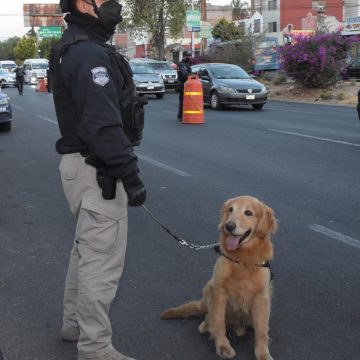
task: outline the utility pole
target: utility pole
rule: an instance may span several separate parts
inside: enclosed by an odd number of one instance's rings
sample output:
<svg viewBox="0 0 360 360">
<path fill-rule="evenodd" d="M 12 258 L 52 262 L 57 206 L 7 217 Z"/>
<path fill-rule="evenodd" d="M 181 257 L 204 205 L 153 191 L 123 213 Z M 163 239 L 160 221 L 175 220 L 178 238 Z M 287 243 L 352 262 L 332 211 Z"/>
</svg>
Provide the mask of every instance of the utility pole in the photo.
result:
<svg viewBox="0 0 360 360">
<path fill-rule="evenodd" d="M 191 29 L 191 51 L 192 59 L 195 55 L 195 35 L 193 29 Z M 194 9 L 194 0 L 192 0 L 191 7 L 192 5 L 192 12 Z"/>
<path fill-rule="evenodd" d="M 206 21 L 207 19 L 207 15 L 206 0 L 201 0 L 201 19 L 202 21 Z M 202 40 L 202 51 L 203 53 L 205 49 L 206 51 L 207 45 L 207 38 L 203 37 Z"/>
</svg>

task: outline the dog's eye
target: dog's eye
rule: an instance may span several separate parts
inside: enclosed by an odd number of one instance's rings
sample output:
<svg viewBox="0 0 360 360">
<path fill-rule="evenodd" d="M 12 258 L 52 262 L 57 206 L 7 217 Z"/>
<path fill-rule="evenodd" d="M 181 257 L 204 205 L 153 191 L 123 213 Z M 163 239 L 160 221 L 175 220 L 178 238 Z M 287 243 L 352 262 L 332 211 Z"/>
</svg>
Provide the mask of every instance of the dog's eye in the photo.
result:
<svg viewBox="0 0 360 360">
<path fill-rule="evenodd" d="M 252 216 L 253 215 L 252 211 L 248 210 L 245 210 L 244 214 L 247 216 Z"/>
<path fill-rule="evenodd" d="M 233 207 L 230 207 L 229 210 L 230 213 L 233 212 Z"/>
</svg>

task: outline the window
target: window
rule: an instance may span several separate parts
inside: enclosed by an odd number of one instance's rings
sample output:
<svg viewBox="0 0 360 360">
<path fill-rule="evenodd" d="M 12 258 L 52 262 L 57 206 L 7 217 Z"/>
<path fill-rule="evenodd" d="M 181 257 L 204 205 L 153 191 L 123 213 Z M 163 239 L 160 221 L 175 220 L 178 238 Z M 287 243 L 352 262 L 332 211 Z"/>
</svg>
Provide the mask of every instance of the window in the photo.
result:
<svg viewBox="0 0 360 360">
<path fill-rule="evenodd" d="M 268 23 L 268 31 L 269 33 L 276 32 L 277 32 L 277 23 L 275 22 L 272 22 Z"/>
<path fill-rule="evenodd" d="M 256 19 L 255 21 L 254 19 L 254 33 L 260 33 L 260 19 Z"/>
<path fill-rule="evenodd" d="M 273 1 L 269 1 L 268 4 L 268 9 L 269 11 L 274 10 L 278 9 L 277 8 L 277 0 L 271 0 Z"/>
<path fill-rule="evenodd" d="M 243 32 L 245 32 L 245 23 L 246 22 L 243 21 L 239 22 L 238 27 L 239 30 Z"/>
</svg>

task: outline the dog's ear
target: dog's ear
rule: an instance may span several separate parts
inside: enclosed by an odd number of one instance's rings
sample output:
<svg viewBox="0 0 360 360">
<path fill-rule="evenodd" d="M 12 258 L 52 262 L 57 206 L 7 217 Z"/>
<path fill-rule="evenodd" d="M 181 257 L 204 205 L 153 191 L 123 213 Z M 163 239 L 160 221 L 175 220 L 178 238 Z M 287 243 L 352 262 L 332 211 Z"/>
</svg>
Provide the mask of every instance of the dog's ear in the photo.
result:
<svg viewBox="0 0 360 360">
<path fill-rule="evenodd" d="M 262 206 L 263 210 L 262 215 L 256 228 L 256 235 L 260 238 L 264 238 L 268 235 L 273 234 L 276 232 L 277 228 L 277 224 L 274 212 L 271 208 L 264 204 L 262 204 Z"/>
<path fill-rule="evenodd" d="M 233 200 L 234 199 L 228 199 L 223 205 L 221 211 L 220 222 L 218 226 L 218 227 L 220 231 L 223 225 L 226 220 L 226 216 L 228 208 L 230 204 Z"/>
</svg>

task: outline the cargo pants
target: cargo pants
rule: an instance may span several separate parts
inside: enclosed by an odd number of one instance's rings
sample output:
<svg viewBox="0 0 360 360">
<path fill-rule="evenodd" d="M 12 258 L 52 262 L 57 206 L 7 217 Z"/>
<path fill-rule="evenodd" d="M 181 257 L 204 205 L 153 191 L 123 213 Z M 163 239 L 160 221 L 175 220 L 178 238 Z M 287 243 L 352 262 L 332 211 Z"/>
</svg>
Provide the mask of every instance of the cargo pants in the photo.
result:
<svg viewBox="0 0 360 360">
<path fill-rule="evenodd" d="M 63 326 L 72 328 L 79 327 L 80 333 L 78 344 L 78 351 L 82 356 L 91 357 L 102 356 L 112 350 L 112 330 L 109 318 L 110 305 L 117 291 L 118 283 L 123 271 L 127 240 L 127 197 L 120 180 L 117 184 L 116 198 L 112 200 L 103 200 L 96 178 L 96 170 L 92 166 L 85 164 L 84 158 L 78 153 L 63 155 L 59 166 L 64 192 L 70 209 L 76 220 L 76 231 L 66 279 L 63 305 L 64 309 L 63 318 Z"/>
</svg>

